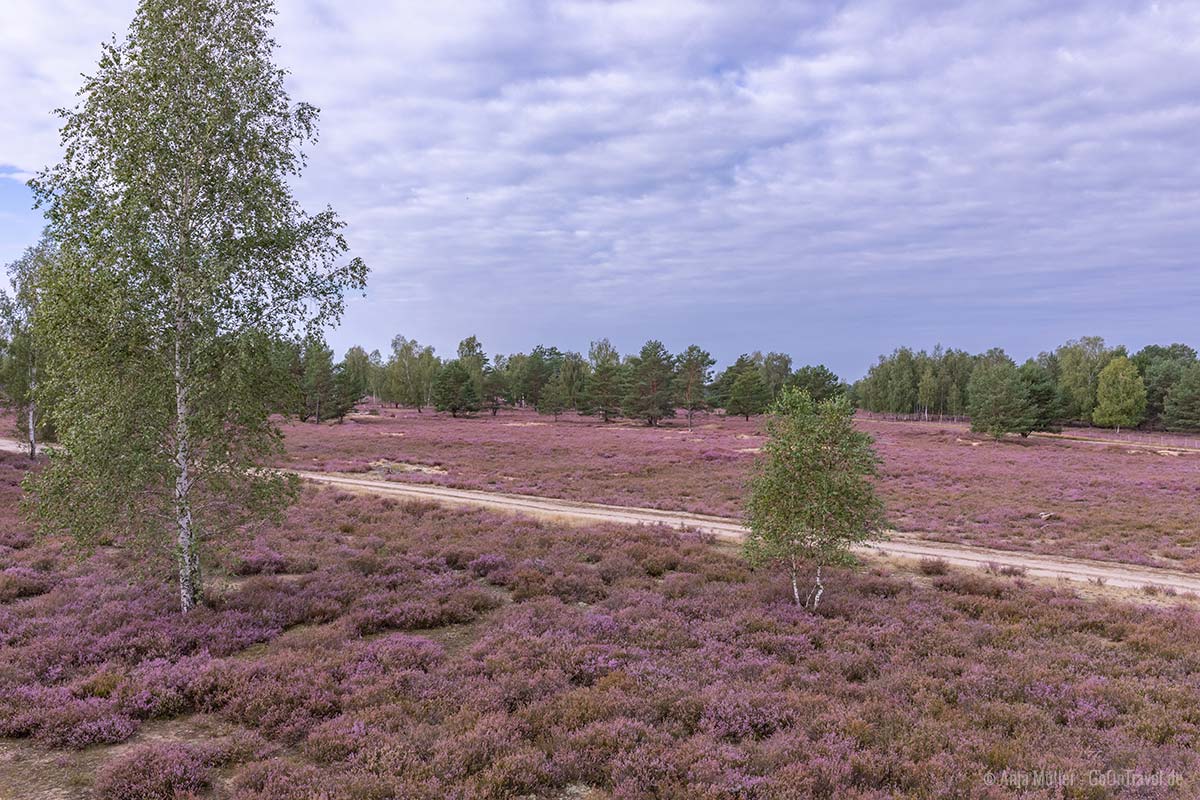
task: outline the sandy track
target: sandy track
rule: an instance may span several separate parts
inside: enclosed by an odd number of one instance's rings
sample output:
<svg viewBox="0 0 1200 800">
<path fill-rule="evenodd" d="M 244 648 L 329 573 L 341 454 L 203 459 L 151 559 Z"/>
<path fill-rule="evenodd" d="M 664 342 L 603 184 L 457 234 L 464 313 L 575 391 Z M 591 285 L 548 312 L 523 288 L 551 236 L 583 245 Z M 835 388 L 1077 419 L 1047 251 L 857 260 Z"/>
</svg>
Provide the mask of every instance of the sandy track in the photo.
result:
<svg viewBox="0 0 1200 800">
<path fill-rule="evenodd" d="M 317 472 L 298 472 L 303 479 L 347 489 L 415 500 L 431 500 L 451 505 L 476 507 L 555 518 L 580 523 L 660 524 L 675 528 L 689 528 L 709 534 L 724 542 L 739 543 L 747 531 L 737 520 L 689 513 L 588 503 L 533 496 L 455 489 L 442 486 L 365 479 L 342 474 Z M 864 554 L 873 553 L 909 559 L 940 559 L 952 565 L 975 567 L 1019 568 L 1029 578 L 1083 582 L 1115 588 L 1138 589 L 1148 586 L 1200 594 L 1200 575 L 1156 568 L 1004 550 L 933 541 L 909 534 L 891 532 L 886 540 L 860 549 Z"/>
<path fill-rule="evenodd" d="M 435 485 L 374 480 L 335 473 L 299 471 L 301 477 L 310 481 L 346 489 L 414 500 L 431 500 L 450 505 L 474 507 L 553 518 L 575 523 L 612 523 L 642 525 L 663 525 L 674 528 L 696 530 L 713 536 L 720 541 L 735 544 L 743 540 L 747 531 L 737 520 L 691 513 L 590 503 L 534 496 L 458 489 Z M 995 549 L 934 541 L 910 534 L 891 532 L 886 540 L 860 549 L 862 553 L 913 559 L 941 559 L 949 564 L 971 567 L 1019 568 L 1027 577 L 1090 583 L 1112 588 L 1137 589 L 1147 586 L 1200 595 L 1200 575 L 1157 568 Z M 23 443 L 0 437 L 0 452 L 27 453 Z"/>
<path fill-rule="evenodd" d="M 0 438 L 0 452 L 4 452 L 22 454 L 28 454 L 28 445 L 14 440 L 8 439 Z"/>
</svg>

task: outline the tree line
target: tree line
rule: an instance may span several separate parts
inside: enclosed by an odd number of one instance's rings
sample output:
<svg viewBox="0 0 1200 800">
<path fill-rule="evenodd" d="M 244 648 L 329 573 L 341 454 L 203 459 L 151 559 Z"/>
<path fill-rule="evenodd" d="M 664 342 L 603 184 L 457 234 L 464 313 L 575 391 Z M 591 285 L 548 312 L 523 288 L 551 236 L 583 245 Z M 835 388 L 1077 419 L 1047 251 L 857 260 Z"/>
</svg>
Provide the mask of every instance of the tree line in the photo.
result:
<svg viewBox="0 0 1200 800">
<path fill-rule="evenodd" d="M 350 348 L 340 365 L 323 361 L 322 371 L 345 376 L 349 392 L 359 391 L 379 402 L 421 410 L 428 408 L 457 415 L 483 411 L 495 415 L 503 408 L 531 408 L 556 418 L 568 410 L 610 421 L 617 418 L 640 419 L 652 427 L 682 411 L 691 425 L 697 412 L 718 409 L 747 418 L 764 412 L 785 386 L 804 389 L 817 401 L 848 393 L 849 387 L 824 365 L 793 367 L 790 355 L 757 352 L 740 356 L 733 365 L 714 375 L 715 358 L 695 344 L 674 355 L 658 340 L 650 340 L 636 353 L 622 355 L 607 338 L 592 342 L 586 354 L 540 345 L 525 353 L 488 355 L 475 335 L 461 341 L 453 358 L 441 359 L 431 347 L 404 336 L 396 336 L 386 360 L 378 350 L 368 353 L 359 346 Z"/>
<path fill-rule="evenodd" d="M 1139 427 L 1177 431 L 1200 431 L 1200 363 L 1195 349 L 1185 344 L 1149 345 L 1131 355 L 1124 346 L 1109 347 L 1101 337 L 1082 337 L 1042 353 L 1019 365 L 999 347 L 977 355 L 938 346 L 931 352 L 900 348 L 878 360 L 865 377 L 853 385 L 851 394 L 858 407 L 875 412 L 927 415 L 967 415 L 976 429 L 997 435 L 1057 430 L 1072 424 L 1117 428 Z"/>
<path fill-rule="evenodd" d="M 650 340 L 636 353 L 623 355 L 606 339 L 592 342 L 586 354 L 540 345 L 525 353 L 488 355 L 475 335 L 461 341 L 453 358 L 441 359 L 431 346 L 397 335 L 388 357 L 353 346 L 340 364 L 333 364 L 328 348 L 301 349 L 292 358 L 301 364 L 315 354 L 320 366 L 293 367 L 305 388 L 290 407 L 307 410 L 326 385 L 325 413 L 297 414 L 318 420 L 342 416 L 359 396 L 421 411 L 428 408 L 457 415 L 515 407 L 533 408 L 556 418 L 568 409 L 608 421 L 619 417 L 641 420 L 652 426 L 682 410 L 691 426 L 695 412 L 715 410 L 747 418 L 764 413 L 785 387 L 804 389 L 817 402 L 843 394 L 857 407 L 874 412 L 969 417 L 975 429 L 997 435 L 1059 430 L 1066 425 L 1200 431 L 1200 362 L 1194 349 L 1184 344 L 1148 345 L 1131 356 L 1123 346 L 1109 348 L 1099 336 L 1072 340 L 1019 365 L 999 347 L 980 354 L 938 346 L 929 352 L 902 347 L 878 360 L 861 380 L 849 385 L 822 364 L 794 367 L 790 355 L 775 352 L 743 354 L 725 370 L 714 373 L 715 359 L 697 344 L 672 355 L 659 340 Z"/>
</svg>

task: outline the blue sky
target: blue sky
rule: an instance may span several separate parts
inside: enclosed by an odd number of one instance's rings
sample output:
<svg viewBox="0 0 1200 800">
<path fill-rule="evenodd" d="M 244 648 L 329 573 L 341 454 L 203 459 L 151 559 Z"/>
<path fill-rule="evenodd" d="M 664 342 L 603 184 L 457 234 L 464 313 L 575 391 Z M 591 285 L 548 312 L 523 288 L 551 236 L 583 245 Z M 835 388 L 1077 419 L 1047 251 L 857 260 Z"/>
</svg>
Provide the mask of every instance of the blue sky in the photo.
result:
<svg viewBox="0 0 1200 800">
<path fill-rule="evenodd" d="M 310 208 L 331 203 L 347 221 L 350 244 L 373 268 L 367 298 L 353 300 L 332 344 L 384 348 L 396 332 L 451 352 L 459 339 L 474 332 L 489 352 L 525 350 L 539 342 L 580 350 L 605 335 L 627 352 L 654 336 L 676 351 L 699 342 L 726 364 L 747 349 L 780 350 L 855 378 L 881 351 L 940 343 L 976 351 L 999 344 L 1020 358 L 1084 334 L 1130 345 L 1185 340 L 1198 346 L 1200 287 L 1200 3 L 893 3 L 671 2 L 339 2 L 284 0 L 276 29 L 293 97 L 322 107 L 321 138 L 297 192 Z M 133 0 L 13 0 L 0 31 L 0 261 L 14 258 L 41 228 L 21 181 L 59 156 L 53 107 L 67 105 L 107 35 L 125 30 Z"/>
</svg>

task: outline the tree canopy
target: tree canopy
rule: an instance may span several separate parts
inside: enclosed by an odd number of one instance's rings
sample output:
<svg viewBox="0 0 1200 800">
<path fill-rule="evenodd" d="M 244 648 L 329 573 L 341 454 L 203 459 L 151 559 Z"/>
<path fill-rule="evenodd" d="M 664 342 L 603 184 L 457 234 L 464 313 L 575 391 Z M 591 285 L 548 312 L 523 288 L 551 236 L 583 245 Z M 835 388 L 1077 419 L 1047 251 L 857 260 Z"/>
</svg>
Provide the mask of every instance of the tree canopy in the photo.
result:
<svg viewBox="0 0 1200 800">
<path fill-rule="evenodd" d="M 433 390 L 433 402 L 437 411 L 450 412 L 453 417 L 479 410 L 480 401 L 475 389 L 475 385 L 469 370 L 457 359 L 448 362 L 441 367 L 434 381 Z"/>
<path fill-rule="evenodd" d="M 754 369 L 742 371 L 733 383 L 725 409 L 727 414 L 744 416 L 748 420 L 751 415 L 763 414 L 772 400 L 770 390 L 759 371 Z"/>
<path fill-rule="evenodd" d="M 1116 356 L 1101 371 L 1098 378 L 1097 401 L 1092 417 L 1095 424 L 1104 427 L 1132 427 L 1141 422 L 1144 417 L 1147 401 L 1147 392 L 1142 378 L 1133 362 L 1124 356 Z"/>
<path fill-rule="evenodd" d="M 1030 403 L 1026 387 L 1015 364 L 1000 351 L 996 351 L 978 365 L 972 373 L 968 387 L 972 430 L 986 433 L 999 439 L 1008 433 L 1018 433 L 1025 437 L 1036 427 L 1036 415 Z"/>
<path fill-rule="evenodd" d="M 181 607 L 186 611 L 201 601 L 200 546 L 205 539 L 238 523 L 237 509 L 258 517 L 289 497 L 289 479 L 260 467 L 279 450 L 263 383 L 263 338 L 296 338 L 340 318 L 344 293 L 364 287 L 367 267 L 358 259 L 343 261 L 348 248 L 333 210 L 307 214 L 294 199 L 289 184 L 304 165 L 303 145 L 316 139 L 317 109 L 289 101 L 270 32 L 275 10 L 271 0 L 141 0 L 125 40 L 105 43 L 97 70 L 84 81 L 78 105 L 61 112 L 64 159 L 31 182 L 60 255 L 39 278 L 42 295 L 35 332 L 50 354 L 41 385 L 56 398 L 51 415 L 61 441 L 48 469 L 32 480 L 39 520 L 88 542 L 117 534 L 141 534 L 161 546 L 169 541 L 178 559 Z"/>
<path fill-rule="evenodd" d="M 884 525 L 884 507 L 875 493 L 873 481 L 878 463 L 870 436 L 854 428 L 852 407 L 843 396 L 816 403 L 806 392 L 788 387 L 782 391 L 767 420 L 767 439 L 750 485 L 746 514 L 750 532 L 744 548 L 752 564 L 781 563 L 789 574 L 795 604 L 818 607 L 824 587 L 821 569 L 827 565 L 853 562 L 852 546 L 876 537 Z M 806 565 L 814 570 L 814 585 L 802 601 L 799 586 L 799 573 Z"/>
<path fill-rule="evenodd" d="M 656 340 L 646 342 L 637 356 L 631 357 L 628 369 L 628 380 L 625 397 L 622 403 L 622 411 L 626 417 L 646 420 L 648 425 L 655 426 L 664 418 L 675 416 L 676 402 L 673 359 L 662 343 Z"/>
</svg>

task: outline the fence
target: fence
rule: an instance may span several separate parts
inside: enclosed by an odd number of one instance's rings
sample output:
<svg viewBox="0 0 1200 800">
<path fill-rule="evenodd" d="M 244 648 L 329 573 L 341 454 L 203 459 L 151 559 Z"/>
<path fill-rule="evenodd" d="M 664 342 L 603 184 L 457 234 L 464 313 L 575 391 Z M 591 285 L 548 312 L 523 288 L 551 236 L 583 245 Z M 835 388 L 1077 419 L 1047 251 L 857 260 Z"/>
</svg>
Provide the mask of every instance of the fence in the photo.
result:
<svg viewBox="0 0 1200 800">
<path fill-rule="evenodd" d="M 874 412 L 858 409 L 855 417 L 871 420 L 909 422 L 969 423 L 971 419 L 967 416 L 929 413 L 925 414 L 911 414 Z"/>
<path fill-rule="evenodd" d="M 1165 449 L 1200 449 L 1200 435 L 1175 434 L 1138 430 L 1119 431 L 1111 429 L 1080 426 L 1081 427 L 1064 427 L 1061 433 L 1056 434 L 1040 433 L 1035 435 L 1041 436 L 1092 440 L 1157 447 Z M 859 409 L 855 412 L 857 418 L 869 420 L 905 422 L 970 423 L 970 417 L 940 414 L 910 414 L 874 412 Z"/>
</svg>

